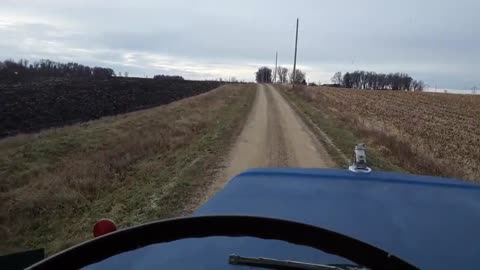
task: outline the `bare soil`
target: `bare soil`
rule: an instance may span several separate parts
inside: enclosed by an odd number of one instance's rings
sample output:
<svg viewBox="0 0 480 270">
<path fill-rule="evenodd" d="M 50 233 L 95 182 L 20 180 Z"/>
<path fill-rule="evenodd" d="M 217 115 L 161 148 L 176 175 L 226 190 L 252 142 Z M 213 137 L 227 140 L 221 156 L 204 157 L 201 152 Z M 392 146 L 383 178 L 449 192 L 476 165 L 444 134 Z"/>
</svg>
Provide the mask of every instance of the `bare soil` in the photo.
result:
<svg viewBox="0 0 480 270">
<path fill-rule="evenodd" d="M 42 129 L 67 125 L 99 118 L 105 116 L 120 114 L 170 103 L 174 101 L 204 93 L 220 86 L 222 82 L 206 81 L 160 80 L 141 78 L 122 78 L 117 77 L 106 79 L 74 78 L 50 78 L 11 84 L 0 83 L 0 111 L 2 115 L 0 122 L 0 138 L 26 132 L 34 132 Z"/>
</svg>

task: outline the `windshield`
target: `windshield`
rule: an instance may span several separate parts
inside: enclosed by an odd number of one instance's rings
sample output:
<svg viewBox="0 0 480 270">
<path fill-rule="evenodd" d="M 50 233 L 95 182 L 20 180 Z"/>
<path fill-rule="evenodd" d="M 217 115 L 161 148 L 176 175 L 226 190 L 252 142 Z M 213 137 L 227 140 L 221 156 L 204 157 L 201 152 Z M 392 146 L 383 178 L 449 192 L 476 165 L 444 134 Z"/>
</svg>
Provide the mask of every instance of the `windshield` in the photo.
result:
<svg viewBox="0 0 480 270">
<path fill-rule="evenodd" d="M 0 258 L 14 258 L 20 268 L 103 234 L 149 222 L 200 213 L 258 215 L 302 222 L 335 231 L 365 242 L 424 268 L 470 267 L 480 261 L 471 251 L 479 248 L 475 230 L 480 224 L 478 182 L 480 178 L 480 85 L 479 73 L 480 2 L 468 0 L 384 1 L 380 0 L 302 1 L 206 0 L 155 1 L 151 0 L 119 1 L 2 0 L 0 14 L 0 240 Z M 284 255 L 225 252 L 222 262 L 230 255 L 283 260 L 298 260 Z M 337 264 L 337 258 L 321 261 L 307 255 L 297 261 L 320 264 Z M 16 253 L 35 249 L 30 261 Z M 447 260 L 440 265 L 428 256 Z M 267 170 L 248 171 L 259 167 Z"/>
</svg>

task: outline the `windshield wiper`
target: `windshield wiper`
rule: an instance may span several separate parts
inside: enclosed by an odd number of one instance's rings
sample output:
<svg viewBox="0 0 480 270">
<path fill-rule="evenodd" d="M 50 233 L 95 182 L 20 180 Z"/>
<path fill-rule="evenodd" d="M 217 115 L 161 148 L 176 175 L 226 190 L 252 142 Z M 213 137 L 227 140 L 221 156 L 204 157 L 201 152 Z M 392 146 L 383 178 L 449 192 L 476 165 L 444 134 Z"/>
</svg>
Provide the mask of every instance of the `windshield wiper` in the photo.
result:
<svg viewBox="0 0 480 270">
<path fill-rule="evenodd" d="M 229 255 L 229 263 L 233 265 L 242 265 L 246 266 L 259 267 L 271 269 L 286 269 L 284 270 L 298 269 L 305 270 L 303 269 L 314 270 L 364 270 L 368 269 L 357 265 L 339 264 L 316 264 L 285 260 L 280 260 L 268 258 L 264 258 L 260 257 L 259 258 L 236 256 L 238 255 Z"/>
</svg>

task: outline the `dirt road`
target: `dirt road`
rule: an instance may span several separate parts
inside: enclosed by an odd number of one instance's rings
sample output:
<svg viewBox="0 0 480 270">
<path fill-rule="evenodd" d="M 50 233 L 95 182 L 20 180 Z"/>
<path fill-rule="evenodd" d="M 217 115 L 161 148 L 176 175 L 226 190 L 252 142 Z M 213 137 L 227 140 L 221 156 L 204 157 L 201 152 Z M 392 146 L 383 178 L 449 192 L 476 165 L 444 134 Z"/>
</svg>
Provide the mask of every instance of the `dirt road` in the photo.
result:
<svg viewBox="0 0 480 270">
<path fill-rule="evenodd" d="M 225 181 L 219 184 L 220 186 L 237 174 L 249 168 L 264 167 L 333 167 L 334 163 L 329 157 L 323 146 L 316 140 L 313 134 L 296 114 L 280 93 L 270 85 L 258 85 L 255 103 L 244 128 L 236 142 L 231 152 L 225 168 L 220 178 Z"/>
</svg>

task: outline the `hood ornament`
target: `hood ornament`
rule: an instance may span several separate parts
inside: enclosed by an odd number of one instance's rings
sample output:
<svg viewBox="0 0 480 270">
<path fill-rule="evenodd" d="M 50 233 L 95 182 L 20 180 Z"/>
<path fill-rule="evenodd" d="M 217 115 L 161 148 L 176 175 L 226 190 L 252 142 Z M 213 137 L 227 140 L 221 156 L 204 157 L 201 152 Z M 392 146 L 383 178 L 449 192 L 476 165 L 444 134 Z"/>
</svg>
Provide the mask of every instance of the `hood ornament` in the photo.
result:
<svg viewBox="0 0 480 270">
<path fill-rule="evenodd" d="M 349 170 L 356 173 L 369 173 L 373 170 L 367 166 L 366 153 L 366 147 L 364 143 L 360 143 L 355 146 L 353 158 L 352 165 L 349 166 Z"/>
</svg>

